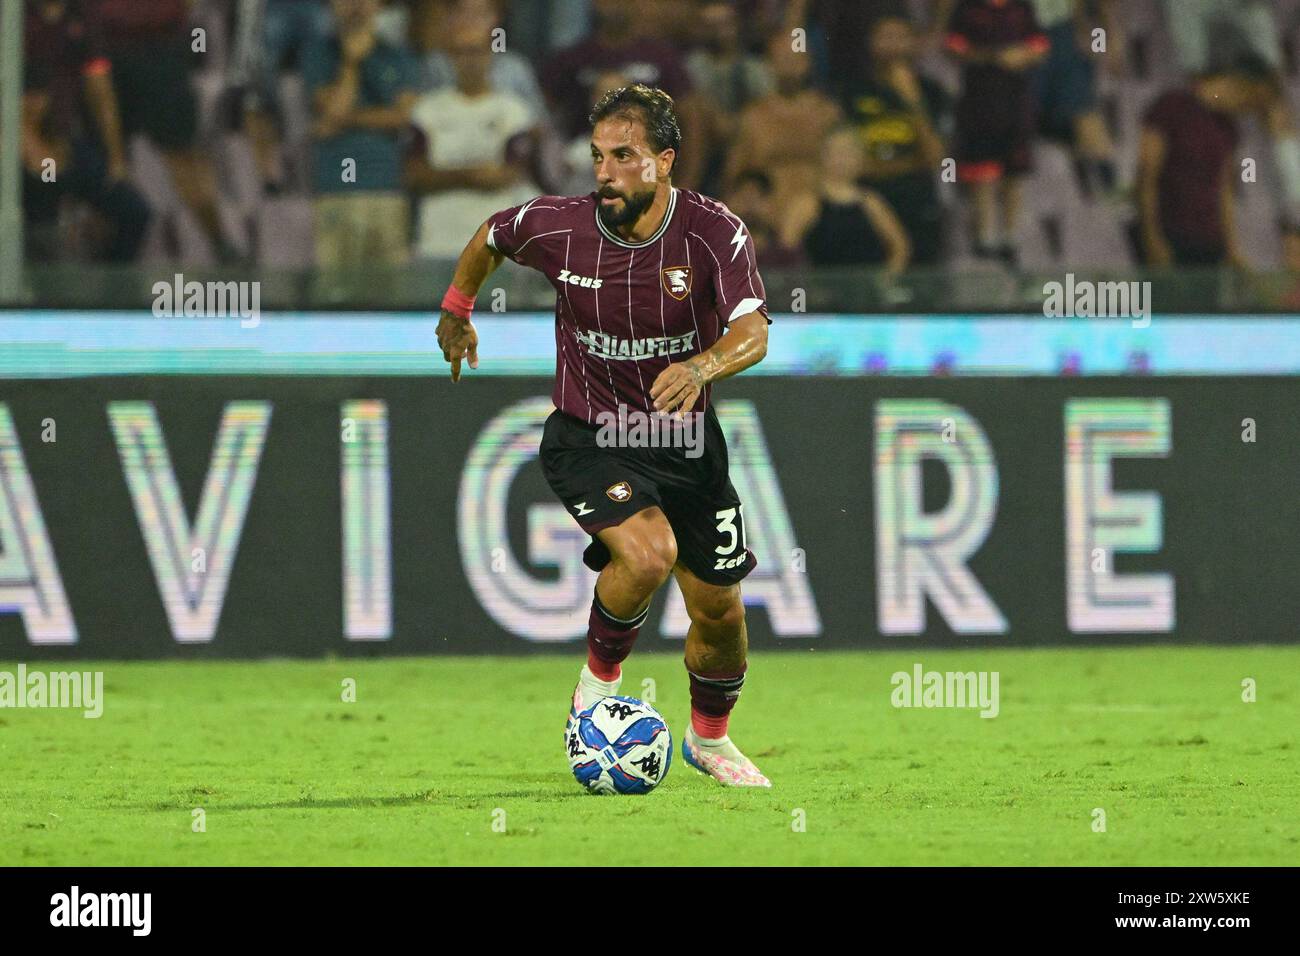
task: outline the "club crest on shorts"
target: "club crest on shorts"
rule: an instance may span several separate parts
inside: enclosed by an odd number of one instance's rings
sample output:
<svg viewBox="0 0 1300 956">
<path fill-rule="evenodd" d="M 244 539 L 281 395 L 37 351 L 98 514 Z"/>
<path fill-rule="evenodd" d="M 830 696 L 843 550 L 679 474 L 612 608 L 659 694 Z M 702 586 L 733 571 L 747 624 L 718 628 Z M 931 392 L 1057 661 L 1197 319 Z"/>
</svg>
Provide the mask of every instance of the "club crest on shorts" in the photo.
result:
<svg viewBox="0 0 1300 956">
<path fill-rule="evenodd" d="M 692 271 L 690 266 L 676 266 L 661 269 L 661 279 L 664 290 L 676 300 L 683 300 L 690 293 L 691 287 Z"/>
<path fill-rule="evenodd" d="M 625 502 L 631 499 L 632 493 L 631 485 L 626 481 L 620 481 L 606 489 L 606 495 L 612 500 L 616 502 Z"/>
</svg>

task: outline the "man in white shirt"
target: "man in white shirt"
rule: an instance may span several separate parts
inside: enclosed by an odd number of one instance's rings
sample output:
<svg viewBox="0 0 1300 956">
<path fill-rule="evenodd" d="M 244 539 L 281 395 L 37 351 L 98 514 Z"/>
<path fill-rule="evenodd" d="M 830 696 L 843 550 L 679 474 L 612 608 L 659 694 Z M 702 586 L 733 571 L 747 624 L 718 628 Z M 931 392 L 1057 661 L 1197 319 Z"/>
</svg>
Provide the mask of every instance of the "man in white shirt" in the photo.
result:
<svg viewBox="0 0 1300 956">
<path fill-rule="evenodd" d="M 536 136 L 537 117 L 524 98 L 508 91 L 494 91 L 490 82 L 491 38 L 485 20 L 463 20 L 453 26 L 446 50 L 456 72 L 456 85 L 427 93 L 416 102 L 411 121 L 422 139 L 406 166 L 408 186 L 423 197 L 419 204 L 416 255 L 422 258 L 457 257 L 462 250 L 465 237 L 495 211 L 522 202 L 539 192 L 523 168 L 524 143 Z"/>
</svg>

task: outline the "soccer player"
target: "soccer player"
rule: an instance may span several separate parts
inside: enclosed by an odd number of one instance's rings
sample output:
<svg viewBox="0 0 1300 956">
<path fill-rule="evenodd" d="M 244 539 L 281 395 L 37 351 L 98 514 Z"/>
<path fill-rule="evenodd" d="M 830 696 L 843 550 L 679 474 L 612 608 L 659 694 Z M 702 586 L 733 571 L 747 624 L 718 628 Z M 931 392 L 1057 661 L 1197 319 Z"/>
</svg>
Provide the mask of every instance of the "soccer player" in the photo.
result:
<svg viewBox="0 0 1300 956">
<path fill-rule="evenodd" d="M 682 753 L 689 764 L 728 786 L 770 787 L 769 781 L 728 737 L 728 719 L 746 678 L 747 636 L 739 582 L 757 565 L 746 545 L 742 505 L 729 478 L 726 442 L 710 400 L 711 384 L 752 366 L 766 355 L 769 317 L 748 229 L 722 203 L 671 184 L 682 140 L 671 97 L 639 83 L 605 93 L 590 115 L 595 192 L 581 197 L 543 196 L 489 217 L 464 249 L 443 302 L 436 335 L 455 382 L 464 362 L 477 369 L 477 335 L 471 320 L 474 299 L 486 278 L 505 257 L 543 273 L 556 289 L 557 372 L 552 396 L 556 410 L 545 424 L 539 455 L 548 484 L 591 539 L 583 561 L 599 573 L 589 619 L 587 660 L 574 693 L 569 723 L 594 700 L 618 693 L 622 662 L 630 653 L 652 597 L 672 573 L 677 580 L 691 621 L 684 650 L 691 696 L 691 723 L 683 738 Z M 602 426 L 614 421 L 649 422 L 668 440 L 633 443 L 637 428 L 626 430 L 627 441 L 611 442 Z"/>
</svg>

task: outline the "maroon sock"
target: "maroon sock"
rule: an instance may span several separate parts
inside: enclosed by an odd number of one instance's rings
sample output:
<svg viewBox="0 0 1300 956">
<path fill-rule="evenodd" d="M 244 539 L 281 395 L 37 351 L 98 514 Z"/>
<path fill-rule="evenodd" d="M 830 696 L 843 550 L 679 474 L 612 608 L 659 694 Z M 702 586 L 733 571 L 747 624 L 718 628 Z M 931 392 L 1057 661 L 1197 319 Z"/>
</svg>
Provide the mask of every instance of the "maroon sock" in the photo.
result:
<svg viewBox="0 0 1300 956">
<path fill-rule="evenodd" d="M 593 597 L 588 630 L 588 665 L 593 674 L 602 680 L 615 680 L 621 672 L 621 663 L 630 653 L 640 628 L 644 623 L 648 614 L 648 606 L 632 619 L 620 619 L 605 608 L 597 593 Z"/>
<path fill-rule="evenodd" d="M 711 739 L 727 736 L 729 716 L 739 696 L 745 680 L 747 664 L 737 673 L 716 672 L 707 674 L 698 674 L 688 669 L 690 689 L 692 727 L 699 736 Z"/>
</svg>

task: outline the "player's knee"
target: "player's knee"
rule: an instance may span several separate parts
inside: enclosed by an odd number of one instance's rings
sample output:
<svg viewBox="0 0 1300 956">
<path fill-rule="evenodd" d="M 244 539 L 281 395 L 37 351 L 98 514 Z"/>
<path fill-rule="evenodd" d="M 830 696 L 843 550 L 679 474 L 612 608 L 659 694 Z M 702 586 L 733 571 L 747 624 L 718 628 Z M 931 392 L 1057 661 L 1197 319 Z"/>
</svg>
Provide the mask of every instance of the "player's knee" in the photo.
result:
<svg viewBox="0 0 1300 956">
<path fill-rule="evenodd" d="M 649 542 L 644 554 L 644 570 L 647 576 L 653 580 L 657 586 L 666 581 L 677 561 L 677 546 L 674 536 L 669 532 L 658 536 Z"/>
<path fill-rule="evenodd" d="M 632 546 L 625 551 L 624 558 L 628 568 L 638 582 L 649 588 L 657 588 L 666 580 L 677 560 L 677 545 L 670 529 L 639 536 Z"/>
<path fill-rule="evenodd" d="M 744 605 L 740 598 L 738 586 L 733 586 L 716 592 L 688 607 L 688 614 L 691 620 L 701 631 L 725 635 L 732 634 L 741 629 L 745 616 Z"/>
</svg>

